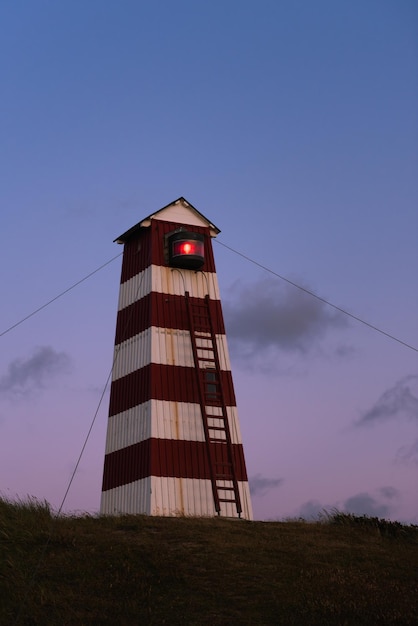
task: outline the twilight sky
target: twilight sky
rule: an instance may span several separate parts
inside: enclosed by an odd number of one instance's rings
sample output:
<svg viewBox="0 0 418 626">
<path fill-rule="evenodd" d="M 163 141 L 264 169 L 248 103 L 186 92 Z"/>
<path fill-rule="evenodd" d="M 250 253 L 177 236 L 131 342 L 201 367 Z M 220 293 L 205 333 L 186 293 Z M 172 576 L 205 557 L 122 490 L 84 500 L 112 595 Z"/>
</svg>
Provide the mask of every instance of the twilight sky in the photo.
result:
<svg viewBox="0 0 418 626">
<path fill-rule="evenodd" d="M 239 415 L 256 519 L 309 518 L 331 508 L 418 523 L 418 107 L 418 6 L 415 0 L 212 0 L 87 0 L 2 3 L 0 7 L 1 137 L 0 198 L 2 231 L 0 343 L 0 493 L 8 498 L 35 496 L 59 508 L 96 411 L 97 417 L 63 510 L 96 512 L 99 506 L 108 406 L 108 390 L 99 405 L 111 368 L 121 261 L 120 257 L 7 333 L 9 328 L 123 251 L 112 240 L 147 215 L 182 195 L 223 231 L 213 244 L 227 329 Z M 395 337 L 387 336 L 344 314 L 340 308 Z M 321 301 L 293 284 L 320 296 Z"/>
</svg>

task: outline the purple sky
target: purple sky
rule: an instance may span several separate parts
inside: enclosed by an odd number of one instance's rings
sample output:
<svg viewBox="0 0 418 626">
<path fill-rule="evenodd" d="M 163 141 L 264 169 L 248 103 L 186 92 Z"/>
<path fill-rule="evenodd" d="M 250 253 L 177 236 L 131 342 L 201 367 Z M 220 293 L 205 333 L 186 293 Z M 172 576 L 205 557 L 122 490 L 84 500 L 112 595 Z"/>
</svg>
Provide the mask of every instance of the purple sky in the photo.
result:
<svg viewBox="0 0 418 626">
<path fill-rule="evenodd" d="M 315 515 L 325 507 L 418 523 L 418 244 L 418 5 L 414 0 L 290 1 L 262 0 L 125 2 L 40 0 L 35 3 L 3 3 L 0 8 L 1 128 L 2 305 L 0 334 L 123 250 L 112 239 L 153 211 L 182 195 L 222 230 L 214 248 L 228 334 L 239 413 L 256 520 Z M 23 323 L 0 337 L 0 493 L 11 498 L 32 495 L 59 508 L 111 369 L 120 271 L 120 258 Z M 96 512 L 99 506 L 108 405 L 107 391 L 63 510 Z M 287 283 L 277 273 L 414 347 L 408 347 L 360 323 Z M 230 247 L 271 270 L 264 270 L 225 247 Z"/>
</svg>

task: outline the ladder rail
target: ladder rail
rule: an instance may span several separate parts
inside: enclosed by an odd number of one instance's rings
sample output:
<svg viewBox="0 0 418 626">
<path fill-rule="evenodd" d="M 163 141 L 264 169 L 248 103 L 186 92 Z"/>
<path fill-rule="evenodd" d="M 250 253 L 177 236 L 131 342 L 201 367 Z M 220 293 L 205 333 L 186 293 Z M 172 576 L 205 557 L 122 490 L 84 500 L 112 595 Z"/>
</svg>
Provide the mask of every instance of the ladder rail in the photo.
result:
<svg viewBox="0 0 418 626">
<path fill-rule="evenodd" d="M 223 386 L 216 335 L 210 311 L 210 303 L 209 294 L 205 296 L 204 303 L 194 305 L 191 301 L 189 292 L 185 291 L 185 295 L 189 320 L 192 349 L 196 372 L 204 433 L 208 458 L 215 509 L 219 516 L 221 511 L 221 502 L 235 504 L 238 515 L 240 518 L 242 510 L 238 483 L 236 475 L 231 436 Z M 208 399 L 217 402 L 214 406 L 218 406 L 221 410 L 221 415 L 208 414 L 206 407 Z M 218 443 L 225 447 L 227 460 L 217 460 L 214 446 Z M 214 437 L 209 431 L 223 433 L 225 437 Z M 213 369 L 201 367 L 202 363 L 210 363 Z M 213 373 L 213 377 L 209 380 L 204 377 L 208 372 Z M 219 485 L 219 481 L 229 482 L 233 486 Z M 207 391 L 207 384 L 213 385 L 216 390 Z M 209 425 L 209 420 L 218 420 L 218 425 L 213 424 Z M 198 346 L 196 341 L 205 342 L 205 346 Z M 231 498 L 226 497 L 227 492 L 231 493 Z"/>
<path fill-rule="evenodd" d="M 200 407 L 201 405 L 202 417 L 205 410 L 205 396 L 203 382 L 199 372 L 199 360 L 195 338 L 195 332 L 193 316 L 191 311 L 190 296 L 187 290 L 185 294 L 188 315 L 193 355 L 197 377 L 199 397 Z M 203 418 L 203 424 L 206 446 L 208 457 L 212 489 L 216 513 L 217 512 L 219 516 L 221 508 L 218 493 L 216 487 L 216 478 L 214 472 L 214 465 L 212 462 L 212 458 L 210 446 L 210 438 L 209 427 L 206 419 Z"/>
<path fill-rule="evenodd" d="M 232 446 L 232 441 L 227 411 L 221 378 L 221 373 L 220 362 L 215 331 L 212 318 L 210 314 L 209 294 L 206 294 L 205 299 L 208 312 L 212 339 L 213 343 L 214 355 L 216 365 L 216 369 L 219 374 L 220 391 L 222 412 L 224 417 L 224 421 L 226 436 L 227 454 L 231 469 L 233 487 L 236 501 L 236 506 L 239 517 L 242 512 L 241 502 L 238 483 L 236 475 Z"/>
</svg>

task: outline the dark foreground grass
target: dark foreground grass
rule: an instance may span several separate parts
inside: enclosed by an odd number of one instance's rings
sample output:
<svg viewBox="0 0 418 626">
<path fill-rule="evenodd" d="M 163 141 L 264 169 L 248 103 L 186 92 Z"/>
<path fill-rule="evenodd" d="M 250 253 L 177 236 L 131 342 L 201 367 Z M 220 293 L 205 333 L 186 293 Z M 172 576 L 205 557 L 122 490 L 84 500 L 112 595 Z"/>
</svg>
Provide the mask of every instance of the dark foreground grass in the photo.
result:
<svg viewBox="0 0 418 626">
<path fill-rule="evenodd" d="M 372 518 L 360 518 L 336 512 L 320 521 L 252 522 L 237 520 L 181 518 L 152 518 L 143 516 L 105 517 L 61 517 L 55 520 L 46 502 L 11 503 L 0 499 L 0 625 L 127 625 L 168 624 L 225 625 L 229 624 L 338 625 L 418 624 L 418 528 Z"/>
</svg>

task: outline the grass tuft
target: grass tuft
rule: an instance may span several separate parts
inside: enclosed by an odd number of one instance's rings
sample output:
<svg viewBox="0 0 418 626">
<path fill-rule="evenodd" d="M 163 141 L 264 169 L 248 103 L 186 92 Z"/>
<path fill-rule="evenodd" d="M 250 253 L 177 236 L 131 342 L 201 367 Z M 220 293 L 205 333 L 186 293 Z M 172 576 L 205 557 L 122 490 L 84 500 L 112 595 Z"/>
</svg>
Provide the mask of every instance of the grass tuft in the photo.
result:
<svg viewBox="0 0 418 626">
<path fill-rule="evenodd" d="M 25 502 L 0 501 L 0 625 L 106 625 L 171 624 L 222 625 L 226 624 L 261 625 L 325 625 L 415 624 L 418 613 L 418 527 L 372 518 L 333 511 L 315 521 L 257 522 L 235 521 L 219 518 L 161 518 L 141 516 L 100 517 L 88 516 L 55 516 L 47 503 L 29 499 Z"/>
<path fill-rule="evenodd" d="M 330 524 L 355 527 L 377 531 L 380 535 L 388 537 L 407 537 L 418 540 L 418 525 L 405 525 L 399 522 L 365 515 L 359 516 L 350 513 L 342 512 L 334 509 L 327 514 L 327 522 Z"/>
</svg>

